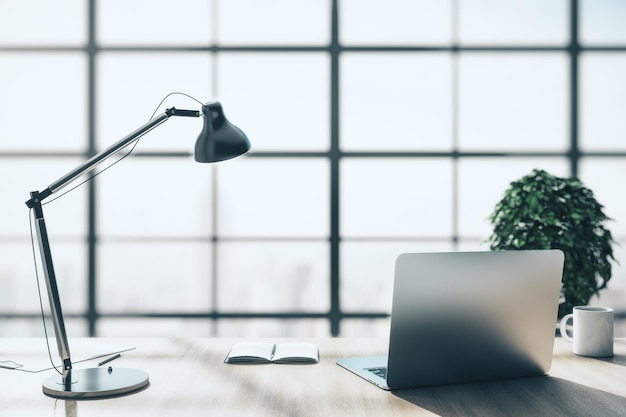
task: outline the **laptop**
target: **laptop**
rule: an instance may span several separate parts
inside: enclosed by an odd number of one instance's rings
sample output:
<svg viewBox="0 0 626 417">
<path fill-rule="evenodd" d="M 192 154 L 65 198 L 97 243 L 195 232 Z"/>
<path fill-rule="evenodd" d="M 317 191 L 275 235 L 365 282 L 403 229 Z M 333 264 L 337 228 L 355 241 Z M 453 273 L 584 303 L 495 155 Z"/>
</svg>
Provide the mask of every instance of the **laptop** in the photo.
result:
<svg viewBox="0 0 626 417">
<path fill-rule="evenodd" d="M 552 249 L 483 252 L 403 253 L 396 260 L 388 355 L 340 358 L 335 363 L 386 390 L 529 376 L 545 375 L 551 366 L 564 259 L 563 251 Z"/>
</svg>

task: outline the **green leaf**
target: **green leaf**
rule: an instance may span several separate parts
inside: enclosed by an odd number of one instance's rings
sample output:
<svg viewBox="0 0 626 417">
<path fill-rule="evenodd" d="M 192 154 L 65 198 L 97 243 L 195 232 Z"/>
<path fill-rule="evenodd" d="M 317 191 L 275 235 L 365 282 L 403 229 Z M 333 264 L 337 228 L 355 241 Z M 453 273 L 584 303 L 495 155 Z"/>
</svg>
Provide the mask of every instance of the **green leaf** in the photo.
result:
<svg viewBox="0 0 626 417">
<path fill-rule="evenodd" d="M 493 230 L 488 240 L 492 250 L 559 248 L 565 252 L 565 261 L 563 279 L 566 302 L 559 309 L 559 316 L 569 313 L 574 305 L 587 304 L 592 296 L 605 287 L 611 276 L 613 257 L 613 241 L 611 233 L 605 227 L 605 223 L 610 220 L 603 212 L 603 206 L 596 200 L 592 191 L 584 186 L 579 178 L 564 178 L 556 177 L 543 170 L 534 169 L 530 174 L 510 183 L 489 217 Z"/>
</svg>

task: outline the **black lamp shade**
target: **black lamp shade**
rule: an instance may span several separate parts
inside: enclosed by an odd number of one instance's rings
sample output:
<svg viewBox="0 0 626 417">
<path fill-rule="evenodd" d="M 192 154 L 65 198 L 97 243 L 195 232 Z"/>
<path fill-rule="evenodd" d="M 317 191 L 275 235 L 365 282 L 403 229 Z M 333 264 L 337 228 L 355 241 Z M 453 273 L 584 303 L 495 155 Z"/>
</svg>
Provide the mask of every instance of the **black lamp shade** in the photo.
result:
<svg viewBox="0 0 626 417">
<path fill-rule="evenodd" d="M 239 156 L 247 152 L 251 147 L 250 142 L 245 133 L 237 127 L 230 123 L 225 116 L 220 102 L 209 102 L 202 107 L 204 124 L 201 132 L 196 142 L 195 148 L 194 157 L 197 162 L 208 163 L 226 160 Z"/>
</svg>

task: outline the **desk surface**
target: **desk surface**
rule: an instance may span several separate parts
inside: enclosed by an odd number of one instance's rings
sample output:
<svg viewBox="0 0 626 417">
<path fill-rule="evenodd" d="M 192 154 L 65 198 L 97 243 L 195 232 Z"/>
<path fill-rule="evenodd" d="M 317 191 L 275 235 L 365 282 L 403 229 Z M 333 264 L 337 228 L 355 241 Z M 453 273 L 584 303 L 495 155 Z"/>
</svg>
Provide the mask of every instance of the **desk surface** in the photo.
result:
<svg viewBox="0 0 626 417">
<path fill-rule="evenodd" d="M 151 385 L 143 391 L 129 396 L 105 400 L 77 401 L 57 400 L 43 396 L 41 382 L 55 371 L 32 373 L 0 369 L 0 416 L 78 416 L 83 417 L 106 416 L 330 416 L 404 416 L 473 416 L 572 416 L 583 415 L 626 416 L 626 339 L 615 339 L 615 357 L 608 359 L 595 359 L 580 357 L 571 353 L 571 344 L 556 338 L 553 363 L 549 376 L 385 392 L 336 365 L 337 357 L 380 354 L 386 351 L 386 339 L 314 339 L 320 350 L 320 363 L 316 365 L 227 365 L 222 362 L 237 339 L 101 339 L 107 343 L 136 346 L 136 350 L 124 353 L 111 366 L 137 368 L 149 372 Z M 41 339 L 29 339 L 23 343 L 41 343 Z M 96 360 L 89 366 L 97 366 Z"/>
</svg>

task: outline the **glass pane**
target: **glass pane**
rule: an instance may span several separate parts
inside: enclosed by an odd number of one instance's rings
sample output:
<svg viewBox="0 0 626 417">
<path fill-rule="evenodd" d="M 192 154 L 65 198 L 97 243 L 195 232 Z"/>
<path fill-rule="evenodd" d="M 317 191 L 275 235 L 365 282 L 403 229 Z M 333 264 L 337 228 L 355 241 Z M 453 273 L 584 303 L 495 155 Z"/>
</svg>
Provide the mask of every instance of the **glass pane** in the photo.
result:
<svg viewBox="0 0 626 417">
<path fill-rule="evenodd" d="M 4 312 L 19 313 L 39 313 L 41 308 L 37 294 L 37 278 L 34 261 L 33 248 L 30 243 L 16 242 L 0 242 L 0 282 L 2 282 L 2 291 L 0 291 L 0 304 Z M 82 242 L 64 241 L 51 241 L 50 244 L 63 312 L 83 312 L 86 305 L 86 283 L 84 278 L 87 270 L 86 247 Z M 41 294 L 44 310 L 48 314 L 49 306 L 44 272 L 40 265 L 39 248 L 35 242 L 35 249 Z"/>
<path fill-rule="evenodd" d="M 580 164 L 579 175 L 585 186 L 591 189 L 599 203 L 603 205 L 605 214 L 614 220 L 605 225 L 611 231 L 615 238 L 622 239 L 626 238 L 626 199 L 624 199 L 623 184 L 626 177 L 626 158 L 596 158 L 588 157 L 582 159 Z M 621 264 L 626 265 L 626 259 L 624 259 Z"/>
<path fill-rule="evenodd" d="M 36 319 L 0 319 L 0 337 L 16 338 L 23 337 L 44 337 L 44 332 L 41 318 Z"/>
<path fill-rule="evenodd" d="M 409 55 L 405 54 L 353 54 L 345 53 L 341 60 L 341 124 L 341 146 L 343 150 L 443 150 L 450 149 L 452 145 L 452 76 L 450 55 L 432 54 Z"/>
<path fill-rule="evenodd" d="M 219 95 L 231 120 L 250 136 L 253 151 L 284 150 L 326 150 L 329 146 L 329 59 L 327 55 L 319 53 L 292 53 L 288 54 L 266 53 L 251 53 L 245 54 L 225 53 L 219 56 Z"/>
<path fill-rule="evenodd" d="M 586 53 L 581 56 L 580 67 L 581 79 L 580 110 L 581 132 L 580 136 L 581 148 L 591 151 L 605 151 L 626 150 L 626 119 L 623 114 L 626 107 L 626 79 L 624 75 L 626 71 L 626 54 L 602 53 Z"/>
<path fill-rule="evenodd" d="M 598 296 L 591 300 L 589 304 L 610 306 L 620 312 L 626 310 L 626 260 L 626 202 L 621 191 L 623 187 L 623 179 L 626 174 L 626 158 L 604 158 L 586 157 L 581 160 L 579 172 L 584 185 L 592 190 L 597 201 L 604 206 L 604 213 L 613 220 L 606 223 L 605 227 L 610 230 L 616 242 L 613 246 L 613 253 L 616 261 L 612 266 L 612 276 L 607 289 L 602 291 Z M 622 335 L 626 334 L 626 330 L 622 324 L 619 329 Z"/>
<path fill-rule="evenodd" d="M 97 7 L 96 12 L 97 22 L 96 26 L 98 42 L 108 45 L 208 45 L 211 41 L 211 7 L 212 1 L 180 0 L 174 2 L 167 0 L 151 0 L 147 2 L 140 0 L 107 0 L 95 2 Z"/>
<path fill-rule="evenodd" d="M 122 161 L 98 177 L 98 229 L 102 236 L 151 236 L 155 237 L 172 236 L 210 236 L 212 229 L 212 165 L 194 163 L 192 159 L 155 158 L 143 159 L 130 157 Z"/>
<path fill-rule="evenodd" d="M 36 319 L 0 319 L 0 337 L 16 338 L 23 337 L 39 337 L 42 344 L 43 353 L 46 348 L 45 342 L 43 338 L 45 337 L 44 326 L 40 317 Z M 85 319 L 76 319 L 65 317 L 64 319 L 66 330 L 68 336 L 71 350 L 73 343 L 72 339 L 82 337 L 88 337 L 88 328 Z M 55 341 L 51 338 L 54 338 L 54 328 L 51 320 L 46 319 L 46 327 L 48 334 L 53 362 L 61 366 L 61 361 L 58 354 L 58 350 Z"/>
<path fill-rule="evenodd" d="M 97 337 L 156 337 L 160 338 L 167 337 L 188 337 L 192 338 L 205 337 L 209 337 L 213 335 L 214 322 L 209 319 L 136 319 L 119 319 L 103 318 L 98 321 L 97 332 Z M 147 354 L 144 350 L 142 354 Z"/>
<path fill-rule="evenodd" d="M 25 238 L 29 236 L 29 210 L 25 204 L 30 197 L 30 191 L 42 191 L 59 178 L 79 165 L 82 161 L 72 158 L 47 159 L 35 158 L 2 158 L 0 162 L 0 178 L 9 179 L 0 182 L 0 193 L 3 205 L 0 220 L 0 233 L 2 237 L 14 236 Z M 63 189 L 44 201 L 44 211 L 47 227 L 51 240 L 56 238 L 81 237 L 85 236 L 87 230 L 86 201 L 87 186 L 83 186 L 54 201 L 55 198 L 70 188 Z"/>
<path fill-rule="evenodd" d="M 424 238 L 436 236 L 446 236 L 452 234 L 452 164 L 450 160 L 416 159 L 401 158 L 403 159 L 343 159 L 341 166 L 341 211 L 340 216 L 341 232 L 344 237 L 415 237 Z"/>
<path fill-rule="evenodd" d="M 580 28 L 580 39 L 582 43 L 590 45 L 609 45 L 622 44 L 626 43 L 626 3 L 622 0 L 580 0 L 579 10 Z"/>
<path fill-rule="evenodd" d="M 361 44 L 374 45 L 443 44 L 451 42 L 452 22 L 451 0 L 387 0 L 383 2 L 372 0 L 341 0 L 339 4 L 339 17 L 340 41 L 345 44 L 356 45 Z"/>
<path fill-rule="evenodd" d="M 2 254 L 0 258 L 0 280 L 2 283 L 2 291 L 0 291 L 0 304 L 4 312 L 19 313 L 29 312 L 33 313 L 41 310 L 37 294 L 37 284 L 35 272 L 35 262 L 33 254 L 33 248 L 29 242 L 6 242 L 0 242 L 0 250 Z M 40 277 L 40 284 L 42 287 L 42 298 L 44 303 L 44 309 L 48 307 L 43 272 Z M 39 249 L 35 247 L 37 258 L 39 255 Z M 54 249 L 58 249 L 56 244 Z M 56 254 L 56 250 L 52 253 Z M 39 259 L 37 263 L 39 266 Z"/>
<path fill-rule="evenodd" d="M 0 80 L 0 150 L 73 151 L 80 151 L 86 148 L 87 140 L 86 59 L 78 53 L 19 53 L 5 52 L 0 54 L 0 66 L 2 73 Z"/>
<path fill-rule="evenodd" d="M 218 230 L 220 235 L 229 236 L 260 237 L 327 237 L 329 232 L 329 168 L 327 159 L 268 159 L 239 158 L 218 165 Z"/>
<path fill-rule="evenodd" d="M 3 280 L 3 307 L 12 312 L 39 313 L 41 308 L 37 294 L 37 281 L 35 270 L 33 253 L 30 244 L 9 244 L 1 243 L 0 247 L 7 256 L 0 261 L 0 267 L 7 272 L 2 272 Z M 87 253 L 85 245 L 81 243 L 61 241 L 62 242 L 51 242 L 51 249 L 63 313 L 76 313 L 83 312 L 86 307 L 86 283 L 84 278 L 86 273 Z M 37 259 L 39 282 L 44 310 L 46 314 L 50 311 L 44 274 L 39 256 L 39 248 L 35 247 Z"/>
<path fill-rule="evenodd" d="M 467 150 L 510 151 L 521 150 L 544 151 L 562 151 L 566 148 L 568 136 L 568 95 L 567 56 L 559 53 L 552 54 L 502 53 L 496 55 L 488 53 L 468 53 L 460 56 L 459 123 L 460 148 Z"/>
<path fill-rule="evenodd" d="M 212 290 L 211 280 L 212 260 L 211 243 L 177 241 L 173 242 L 146 241 L 137 243 L 129 242 L 112 242 L 104 241 L 99 245 L 98 260 L 97 305 L 104 312 L 189 312 L 206 311 L 211 308 Z"/>
<path fill-rule="evenodd" d="M 329 250 L 327 242 L 254 242 L 230 243 L 224 242 L 219 245 L 218 284 L 218 299 L 220 311 L 246 311 L 251 312 L 284 311 L 290 312 L 301 311 L 327 311 L 329 307 Z"/>
<path fill-rule="evenodd" d="M 564 158 L 553 158 L 531 159 L 516 158 L 496 159 L 473 158 L 459 160 L 459 197 L 458 201 L 459 235 L 466 237 L 475 237 L 483 241 L 489 238 L 493 229 L 488 219 L 497 204 L 504 196 L 505 190 L 509 188 L 511 182 L 515 181 L 531 173 L 534 168 L 543 169 L 552 174 L 563 177 L 569 176 L 569 170 L 568 161 Z M 488 250 L 488 243 L 484 242 L 483 250 Z"/>
<path fill-rule="evenodd" d="M 88 328 L 86 320 L 82 318 L 66 318 L 64 320 L 65 322 L 66 332 L 69 339 L 70 349 L 73 343 L 73 338 L 88 337 Z M 53 361 L 60 367 L 62 364 L 55 341 L 51 339 L 50 343 Z M 54 337 L 54 330 L 52 321 L 47 319 L 46 324 L 47 331 L 50 338 Z M 43 330 L 43 326 L 40 326 L 42 333 L 40 337 L 44 337 Z"/>
<path fill-rule="evenodd" d="M 617 311 L 622 312 L 626 310 L 626 268 L 625 264 L 626 260 L 626 240 L 618 241 L 613 246 L 613 253 L 617 262 L 612 264 L 611 277 L 606 289 L 602 290 L 599 295 L 595 296 L 590 300 L 589 304 L 594 305 L 605 306 L 613 308 Z M 616 319 L 614 334 L 618 337 L 622 337 L 626 336 L 626 323 L 624 319 L 618 320 L 619 315 Z"/>
<path fill-rule="evenodd" d="M 340 337 L 370 337 L 389 338 L 390 332 L 390 319 L 346 319 L 341 321 L 340 332 Z"/>
<path fill-rule="evenodd" d="M 463 0 L 458 2 L 459 8 L 459 37 L 461 43 L 496 45 L 508 44 L 541 45 L 566 43 L 568 39 L 569 21 L 569 6 L 567 0 L 553 0 L 549 1 L 539 0 Z"/>
<path fill-rule="evenodd" d="M 0 5 L 0 44 L 11 45 L 35 45 L 39 46 L 56 45 L 84 45 L 87 40 L 87 0 L 68 0 L 51 2 L 47 0 L 1 0 Z M 4 66 L 0 65 L 3 69 L 4 76 Z"/>
<path fill-rule="evenodd" d="M 208 54 L 180 53 L 134 53 L 102 53 L 97 61 L 97 136 L 98 146 L 103 149 L 116 142 L 147 122 L 163 98 L 171 92 L 180 92 L 188 94 L 203 103 L 214 100 L 211 96 L 211 59 Z M 198 135 L 202 128 L 202 118 L 173 117 L 164 124 L 159 126 L 143 138 L 137 150 L 172 150 L 192 152 Z M 201 104 L 182 95 L 172 95 L 159 108 L 157 115 L 170 107 L 197 110 L 201 109 Z M 226 106 L 225 111 L 229 114 Z"/>
<path fill-rule="evenodd" d="M 391 313 L 395 264 L 397 258 L 401 253 L 419 252 L 452 251 L 451 243 L 435 242 L 422 242 L 412 241 L 392 242 L 360 241 L 356 242 L 344 240 L 341 246 L 341 280 L 340 284 L 341 306 L 342 310 L 348 312 L 358 311 Z"/>
<path fill-rule="evenodd" d="M 64 313 L 81 313 L 85 311 L 87 307 L 87 302 L 86 298 L 87 290 L 87 283 L 85 278 L 87 275 L 87 246 L 84 242 L 63 241 L 59 242 L 51 242 L 51 246 L 61 303 Z M 42 293 L 46 292 L 43 271 L 40 267 L 39 272 L 41 283 Z M 43 294 L 45 304 L 46 300 L 46 294 Z"/>
<path fill-rule="evenodd" d="M 460 238 L 458 242 L 455 242 L 455 251 L 466 251 L 464 252 L 473 251 L 489 251 L 490 249 L 488 243 L 483 239 Z"/>
<path fill-rule="evenodd" d="M 219 17 L 218 42 L 224 44 L 271 45 L 275 44 L 286 45 L 303 44 L 328 44 L 330 37 L 330 25 L 331 17 L 329 0 L 300 0 L 296 2 L 289 0 L 265 0 L 261 2 L 257 0 L 227 0 L 219 2 Z"/>
<path fill-rule="evenodd" d="M 218 337 L 249 338 L 295 338 L 326 337 L 330 336 L 330 327 L 327 320 L 302 319 L 246 319 L 240 320 L 222 319 L 217 322 L 217 333 Z"/>
</svg>

